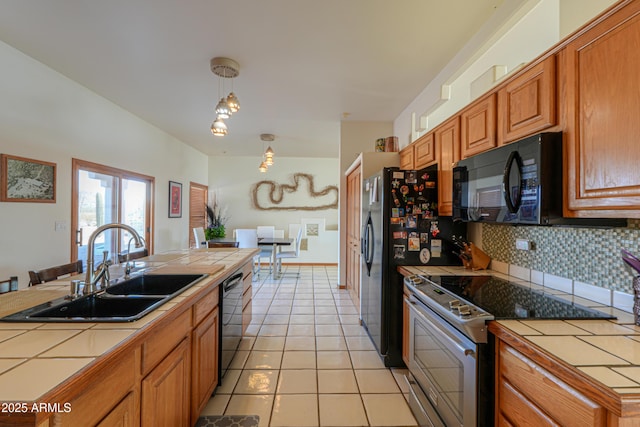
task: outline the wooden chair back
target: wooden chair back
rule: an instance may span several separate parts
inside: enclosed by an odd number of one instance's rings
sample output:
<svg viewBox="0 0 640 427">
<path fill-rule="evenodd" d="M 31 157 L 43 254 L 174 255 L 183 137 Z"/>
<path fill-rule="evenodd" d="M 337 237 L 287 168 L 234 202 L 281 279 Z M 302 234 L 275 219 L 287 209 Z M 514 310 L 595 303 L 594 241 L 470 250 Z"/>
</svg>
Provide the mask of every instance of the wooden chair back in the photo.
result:
<svg viewBox="0 0 640 427">
<path fill-rule="evenodd" d="M 141 258 L 145 257 L 149 255 L 148 252 L 147 248 L 143 248 L 142 250 L 138 250 L 130 252 L 129 255 L 129 260 L 132 260 Z M 127 256 L 127 255 L 126 251 L 119 254 L 118 255 L 118 262 L 121 264 L 126 262 Z"/>
<path fill-rule="evenodd" d="M 74 273 L 83 273 L 83 265 L 81 259 L 71 263 L 34 271 L 29 271 L 30 281 L 29 286 L 35 285 L 55 280 L 62 276 L 68 275 Z"/>
</svg>

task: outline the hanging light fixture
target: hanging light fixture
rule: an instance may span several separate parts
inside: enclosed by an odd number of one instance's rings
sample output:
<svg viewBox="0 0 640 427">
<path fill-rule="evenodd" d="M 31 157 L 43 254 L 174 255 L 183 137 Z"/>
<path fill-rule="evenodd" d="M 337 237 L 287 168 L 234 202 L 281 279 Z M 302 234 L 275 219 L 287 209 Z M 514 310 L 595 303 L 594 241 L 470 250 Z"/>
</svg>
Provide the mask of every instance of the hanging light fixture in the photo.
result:
<svg viewBox="0 0 640 427">
<path fill-rule="evenodd" d="M 265 164 L 268 166 L 272 166 L 274 163 L 273 156 L 274 158 L 274 153 L 273 149 L 269 146 L 263 155 Z M 275 140 L 275 136 L 272 134 L 270 134 L 265 133 L 260 135 L 260 138 L 263 142 L 263 148 L 264 146 L 264 142 L 272 142 Z"/>
<path fill-rule="evenodd" d="M 223 136 L 227 134 L 228 133 L 228 129 L 226 125 L 223 120 L 219 117 L 212 123 L 211 127 L 211 131 L 213 135 L 218 136 Z"/>
<path fill-rule="evenodd" d="M 268 168 L 268 167 L 264 160 L 263 160 L 259 166 L 258 170 L 262 173 L 263 173 L 267 172 Z"/>
<path fill-rule="evenodd" d="M 274 153 L 270 146 L 269 146 L 265 152 L 265 162 L 268 166 L 272 166 L 274 162 L 273 159 Z"/>
<path fill-rule="evenodd" d="M 211 127 L 211 130 L 214 135 L 223 136 L 228 133 L 227 127 L 223 120 L 230 118 L 233 113 L 239 110 L 239 103 L 233 91 L 227 97 L 221 96 L 221 92 L 224 93 L 224 80 L 228 78 L 232 79 L 233 86 L 233 79 L 239 75 L 239 66 L 237 62 L 229 58 L 219 57 L 211 58 L 210 64 L 210 68 L 213 73 L 218 76 L 218 96 L 220 96 L 220 100 L 215 108 L 216 118 Z M 219 89 L 222 83 L 222 91 Z M 230 98 L 232 102 L 229 102 Z"/>
</svg>

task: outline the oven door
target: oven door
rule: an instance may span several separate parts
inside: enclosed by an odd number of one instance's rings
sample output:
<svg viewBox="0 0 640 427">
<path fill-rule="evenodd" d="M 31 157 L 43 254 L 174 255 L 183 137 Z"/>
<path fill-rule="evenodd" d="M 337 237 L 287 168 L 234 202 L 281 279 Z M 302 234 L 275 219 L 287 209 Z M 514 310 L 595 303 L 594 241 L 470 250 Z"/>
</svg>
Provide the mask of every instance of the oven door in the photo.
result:
<svg viewBox="0 0 640 427">
<path fill-rule="evenodd" d="M 409 300 L 410 317 L 409 332 L 410 336 L 409 347 L 409 369 L 419 387 L 414 387 L 412 392 L 416 394 L 421 406 L 431 405 L 431 409 L 427 407 L 421 416 L 434 417 L 428 413 L 436 412 L 441 420 L 431 420 L 434 426 L 442 422 L 447 426 L 475 427 L 477 416 L 477 354 L 478 346 L 450 325 L 412 295 Z"/>
</svg>

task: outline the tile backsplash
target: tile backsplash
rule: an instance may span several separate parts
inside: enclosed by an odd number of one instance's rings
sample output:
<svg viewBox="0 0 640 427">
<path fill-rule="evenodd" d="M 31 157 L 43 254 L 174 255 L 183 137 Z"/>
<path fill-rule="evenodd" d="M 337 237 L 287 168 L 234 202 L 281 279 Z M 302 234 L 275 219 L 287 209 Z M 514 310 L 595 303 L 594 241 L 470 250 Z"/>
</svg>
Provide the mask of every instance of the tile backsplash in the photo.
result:
<svg viewBox="0 0 640 427">
<path fill-rule="evenodd" d="M 629 218 L 627 227 L 613 228 L 584 228 L 562 227 L 517 226 L 486 224 L 482 224 L 482 248 L 494 260 L 558 276 L 628 294 L 633 294 L 632 279 L 635 274 L 621 259 L 620 250 L 624 248 L 640 256 L 640 220 Z M 525 251 L 516 249 L 516 239 L 530 240 L 533 244 L 533 250 Z"/>
</svg>

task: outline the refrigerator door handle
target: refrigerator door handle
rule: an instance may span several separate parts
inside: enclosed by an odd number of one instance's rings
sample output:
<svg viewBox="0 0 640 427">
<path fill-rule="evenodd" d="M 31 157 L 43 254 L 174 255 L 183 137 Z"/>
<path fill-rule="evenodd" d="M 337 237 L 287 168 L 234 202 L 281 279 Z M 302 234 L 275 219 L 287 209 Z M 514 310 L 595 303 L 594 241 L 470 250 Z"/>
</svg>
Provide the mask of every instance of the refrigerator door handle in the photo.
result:
<svg viewBox="0 0 640 427">
<path fill-rule="evenodd" d="M 374 232 L 373 225 L 370 212 L 369 212 L 365 229 L 365 233 L 364 237 L 365 241 L 364 247 L 365 263 L 367 267 L 367 274 L 370 275 L 372 265 L 374 257 L 375 250 L 375 246 L 372 241 L 374 238 Z"/>
</svg>

